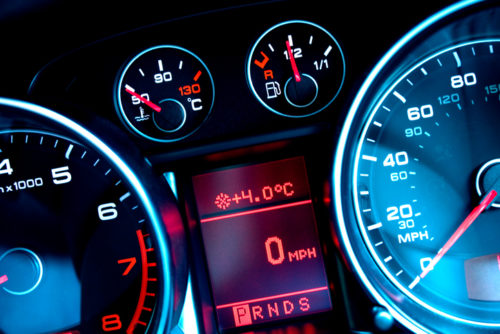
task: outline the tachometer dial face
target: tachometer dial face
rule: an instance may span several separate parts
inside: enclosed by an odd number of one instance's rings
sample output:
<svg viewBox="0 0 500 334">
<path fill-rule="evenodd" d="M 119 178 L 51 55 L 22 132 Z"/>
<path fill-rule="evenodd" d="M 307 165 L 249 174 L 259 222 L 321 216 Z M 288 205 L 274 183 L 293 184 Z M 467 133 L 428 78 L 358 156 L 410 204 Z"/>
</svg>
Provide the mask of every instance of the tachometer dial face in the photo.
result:
<svg viewBox="0 0 500 334">
<path fill-rule="evenodd" d="M 158 264 L 155 237 L 149 227 L 151 221 L 135 191 L 105 156 L 90 148 L 56 134 L 26 130 L 0 132 L 0 210 L 2 214 L 0 229 L 0 333 L 27 333 L 56 332 L 85 333 L 109 332 L 146 333 L 156 312 L 159 285 Z"/>
<path fill-rule="evenodd" d="M 251 50 L 247 66 L 247 77 L 252 91 L 259 101 L 268 109 L 278 114 L 291 117 L 302 117 L 312 115 L 326 108 L 337 96 L 342 86 L 344 79 L 345 66 L 343 54 L 337 41 L 328 31 L 318 25 L 304 21 L 287 21 L 271 28 L 262 35 Z"/>
<path fill-rule="evenodd" d="M 186 49 L 175 46 L 165 45 L 148 49 L 135 56 L 126 66 L 120 76 L 116 91 L 117 104 L 120 114 L 127 125 L 137 134 L 145 138 L 155 141 L 166 142 L 178 140 L 190 134 L 200 126 L 210 113 L 213 105 L 214 97 L 214 87 L 212 78 L 208 69 L 201 59 Z"/>
<path fill-rule="evenodd" d="M 378 266 L 397 288 L 419 305 L 435 313 L 464 323 L 500 328 L 500 226 L 498 222 L 500 218 L 500 145 L 498 139 L 498 124 L 500 120 L 500 40 L 489 39 L 472 41 L 436 52 L 411 68 L 387 88 L 368 113 L 356 145 L 356 153 L 352 162 L 352 195 L 357 221 L 365 244 Z"/>
</svg>

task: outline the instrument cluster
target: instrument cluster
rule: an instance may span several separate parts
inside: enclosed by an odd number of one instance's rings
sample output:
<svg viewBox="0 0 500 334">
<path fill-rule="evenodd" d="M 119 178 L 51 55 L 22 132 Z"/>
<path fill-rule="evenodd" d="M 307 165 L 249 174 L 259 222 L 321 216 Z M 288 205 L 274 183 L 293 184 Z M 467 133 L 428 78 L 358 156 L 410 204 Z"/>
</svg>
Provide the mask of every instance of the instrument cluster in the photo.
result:
<svg viewBox="0 0 500 334">
<path fill-rule="evenodd" d="M 26 89 L 0 101 L 0 333 L 84 333 L 107 332 L 146 333 L 243 333 L 418 332 L 425 333 L 459 331 L 474 333 L 500 332 L 500 268 L 498 228 L 500 146 L 496 142 L 496 121 L 500 103 L 500 4 L 494 1 L 428 2 L 396 14 L 392 4 L 344 4 L 333 9 L 322 1 L 286 0 L 242 3 L 173 17 L 138 28 L 131 23 L 130 29 L 52 56 L 50 47 L 40 53 L 52 60 L 39 66 Z M 108 17 L 110 26 L 119 17 Z"/>
</svg>

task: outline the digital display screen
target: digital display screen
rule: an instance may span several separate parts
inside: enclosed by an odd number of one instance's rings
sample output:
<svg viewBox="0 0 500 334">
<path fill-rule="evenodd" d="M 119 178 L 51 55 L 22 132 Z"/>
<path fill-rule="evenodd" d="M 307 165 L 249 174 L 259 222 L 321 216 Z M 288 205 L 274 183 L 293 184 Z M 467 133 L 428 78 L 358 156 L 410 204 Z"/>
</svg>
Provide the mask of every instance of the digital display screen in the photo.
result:
<svg viewBox="0 0 500 334">
<path fill-rule="evenodd" d="M 332 306 L 315 219 L 304 160 L 301 156 L 288 159 L 227 169 L 194 176 L 193 183 L 215 306 L 220 328 L 227 329 L 284 319 L 331 310 Z"/>
</svg>

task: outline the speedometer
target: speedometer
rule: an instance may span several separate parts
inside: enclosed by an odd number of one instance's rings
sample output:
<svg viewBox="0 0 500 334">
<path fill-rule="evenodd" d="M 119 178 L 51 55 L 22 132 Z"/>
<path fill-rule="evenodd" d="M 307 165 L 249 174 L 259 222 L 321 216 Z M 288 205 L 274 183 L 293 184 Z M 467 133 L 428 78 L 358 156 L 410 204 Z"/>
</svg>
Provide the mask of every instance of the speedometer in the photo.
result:
<svg viewBox="0 0 500 334">
<path fill-rule="evenodd" d="M 367 94 L 350 121 L 351 128 L 344 129 L 344 137 L 340 147 L 343 157 L 338 156 L 335 181 L 350 179 L 337 194 L 337 204 L 341 203 L 340 228 L 348 252 L 361 278 L 380 304 L 384 305 L 402 322 L 414 330 L 449 331 L 452 324 L 460 323 L 473 330 L 500 329 L 500 224 L 500 149 L 497 125 L 500 120 L 500 38 L 489 37 L 475 38 L 441 47 L 393 73 L 384 72 L 387 79 L 376 79 L 378 92 L 373 95 Z M 348 142 L 351 150 L 341 146 Z"/>
<path fill-rule="evenodd" d="M 425 305 L 468 320 L 482 322 L 496 322 L 500 313 L 500 259 L 500 227 L 496 222 L 500 217 L 500 212 L 494 208 L 485 211 L 492 203 L 500 203 L 500 198 L 490 194 L 500 192 L 497 184 L 499 164 L 495 162 L 500 156 L 500 146 L 496 145 L 497 129 L 493 125 L 500 121 L 498 91 L 500 80 L 500 72 L 492 70 L 500 59 L 500 40 L 482 40 L 458 46 L 433 55 L 401 77 L 373 109 L 359 142 L 353 176 L 353 193 L 356 212 L 363 236 L 376 260 L 393 282 L 410 296 Z M 468 211 L 480 215 L 476 205 L 483 205 L 482 213 L 472 225 L 474 217 L 468 215 Z M 485 193 L 491 196 L 481 203 L 481 195 Z M 479 185 L 478 190 L 473 186 L 477 179 Z M 477 172 L 484 169 L 483 177 Z"/>
</svg>

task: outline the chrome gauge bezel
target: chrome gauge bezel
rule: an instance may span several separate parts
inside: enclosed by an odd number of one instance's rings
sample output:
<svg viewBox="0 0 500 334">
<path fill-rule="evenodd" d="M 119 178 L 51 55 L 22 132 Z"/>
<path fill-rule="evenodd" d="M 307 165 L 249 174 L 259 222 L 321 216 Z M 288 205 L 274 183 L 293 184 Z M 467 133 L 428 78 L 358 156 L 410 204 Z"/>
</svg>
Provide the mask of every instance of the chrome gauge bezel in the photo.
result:
<svg viewBox="0 0 500 334">
<path fill-rule="evenodd" d="M 375 110 L 384 98 L 407 74 L 432 57 L 456 47 L 482 40 L 498 39 L 500 28 L 499 23 L 492 24 L 493 28 L 488 31 L 475 31 L 458 36 L 454 41 L 441 34 L 452 25 L 460 22 L 463 12 L 478 14 L 492 4 L 486 1 L 462 1 L 439 12 L 423 22 L 398 41 L 384 56 L 370 73 L 358 92 L 349 111 L 339 139 L 334 165 L 333 177 L 334 199 L 334 209 L 338 223 L 336 228 L 342 242 L 342 248 L 359 280 L 376 302 L 386 308 L 397 321 L 412 331 L 421 333 L 450 331 L 451 326 L 458 326 L 465 331 L 477 333 L 500 329 L 500 324 L 482 323 L 459 318 L 426 305 L 411 294 L 389 274 L 381 261 L 366 240 L 366 232 L 363 227 L 356 195 L 356 172 L 360 143 L 360 139 L 374 114 L 371 110 Z"/>
<path fill-rule="evenodd" d="M 44 107 L 28 102 L 6 98 L 0 98 L 0 117 L 3 121 L 0 125 L 0 132 L 5 131 L 11 132 L 22 131 L 51 134 L 75 143 L 84 145 L 100 154 L 120 175 L 134 193 L 150 223 L 148 227 L 156 236 L 154 245 L 157 257 L 158 275 L 158 287 L 157 304 L 154 317 L 149 325 L 148 332 L 159 332 L 168 331 L 174 320 L 174 304 L 176 284 L 176 268 L 181 268 L 172 260 L 173 252 L 172 242 L 167 234 L 165 223 L 162 217 L 167 215 L 175 225 L 175 220 L 181 221 L 177 211 L 172 207 L 173 199 L 168 199 L 161 208 L 153 198 L 150 189 L 144 185 L 144 179 L 138 177 L 137 170 L 131 161 L 122 159 L 113 149 L 94 134 L 79 124 L 62 115 Z"/>
</svg>

